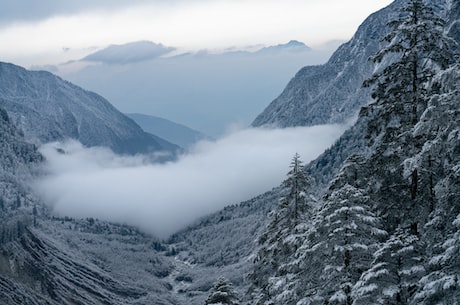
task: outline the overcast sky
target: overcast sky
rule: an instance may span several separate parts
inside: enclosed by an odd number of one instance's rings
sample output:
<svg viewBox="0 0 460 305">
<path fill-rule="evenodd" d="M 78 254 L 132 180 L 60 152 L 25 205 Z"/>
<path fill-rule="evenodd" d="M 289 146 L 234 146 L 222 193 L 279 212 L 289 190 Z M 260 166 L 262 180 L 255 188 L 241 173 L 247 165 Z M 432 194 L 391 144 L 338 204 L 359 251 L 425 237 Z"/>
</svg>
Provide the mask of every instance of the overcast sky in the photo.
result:
<svg viewBox="0 0 460 305">
<path fill-rule="evenodd" d="M 85 55 L 99 48 L 112 44 L 120 44 L 141 40 L 148 40 L 189 50 L 206 49 L 221 49 L 234 46 L 241 47 L 258 44 L 272 45 L 286 42 L 292 39 L 300 40 L 310 46 L 314 47 L 331 40 L 347 40 L 351 37 L 361 22 L 371 13 L 391 3 L 391 0 L 213 0 L 66 0 L 0 0 L 0 60 L 26 65 L 35 65 L 51 64 Z"/>
</svg>

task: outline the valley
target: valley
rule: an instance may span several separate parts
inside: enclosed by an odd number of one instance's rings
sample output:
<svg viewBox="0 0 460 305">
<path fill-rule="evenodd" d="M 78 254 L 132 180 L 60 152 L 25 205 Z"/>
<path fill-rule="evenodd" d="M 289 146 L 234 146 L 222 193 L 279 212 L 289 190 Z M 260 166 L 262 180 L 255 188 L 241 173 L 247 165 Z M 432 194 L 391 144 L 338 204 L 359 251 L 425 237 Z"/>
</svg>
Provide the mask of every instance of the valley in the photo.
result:
<svg viewBox="0 0 460 305">
<path fill-rule="evenodd" d="M 180 124 L 144 114 L 123 114 L 106 99 L 49 72 L 27 70 L 16 65 L 0 62 L 0 301 L 4 305 L 112 304 L 204 305 L 219 304 L 284 305 L 343 304 L 460 304 L 460 277 L 460 121 L 459 117 L 460 53 L 460 3 L 453 1 L 397 0 L 365 19 L 351 40 L 341 45 L 324 64 L 301 68 L 284 89 L 247 127 L 216 139 Z M 118 61 L 118 53 L 109 49 L 95 55 Z M 131 61 L 145 58 L 142 52 Z"/>
</svg>

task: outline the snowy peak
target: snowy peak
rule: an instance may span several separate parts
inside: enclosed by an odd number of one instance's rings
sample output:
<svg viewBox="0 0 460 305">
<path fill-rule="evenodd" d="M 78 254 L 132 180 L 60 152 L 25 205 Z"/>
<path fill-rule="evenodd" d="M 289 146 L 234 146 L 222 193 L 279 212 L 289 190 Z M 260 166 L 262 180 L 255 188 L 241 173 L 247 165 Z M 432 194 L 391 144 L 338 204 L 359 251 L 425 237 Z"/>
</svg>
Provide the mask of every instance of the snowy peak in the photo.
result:
<svg viewBox="0 0 460 305">
<path fill-rule="evenodd" d="M 265 47 L 255 53 L 260 53 L 264 54 L 268 53 L 285 52 L 306 52 L 311 51 L 311 48 L 306 45 L 303 43 L 296 40 L 292 40 L 285 44 L 280 44 L 275 46 L 271 46 Z"/>
<path fill-rule="evenodd" d="M 113 45 L 91 54 L 83 58 L 82 61 L 99 62 L 107 64 L 127 64 L 150 60 L 163 56 L 175 50 L 175 48 L 169 47 L 149 41 L 141 41 L 137 42 L 134 42 L 121 45 Z"/>
</svg>

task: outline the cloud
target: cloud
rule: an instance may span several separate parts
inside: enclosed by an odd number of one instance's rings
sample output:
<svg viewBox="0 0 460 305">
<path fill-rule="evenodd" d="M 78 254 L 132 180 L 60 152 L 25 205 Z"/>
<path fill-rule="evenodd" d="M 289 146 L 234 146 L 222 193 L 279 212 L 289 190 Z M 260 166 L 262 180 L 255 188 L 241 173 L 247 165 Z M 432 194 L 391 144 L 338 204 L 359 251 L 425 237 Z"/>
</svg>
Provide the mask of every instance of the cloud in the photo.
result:
<svg viewBox="0 0 460 305">
<path fill-rule="evenodd" d="M 0 47 L 0 54 L 4 60 L 24 63 L 26 60 L 35 64 L 56 64 L 63 58 L 70 60 L 70 52 L 63 52 L 61 48 L 82 49 L 93 46 L 102 46 L 125 43 L 129 41 L 150 40 L 191 50 L 206 48 L 222 49 L 232 45 L 241 46 L 257 44 L 269 45 L 292 39 L 304 40 L 311 47 L 331 39 L 349 39 L 358 26 L 369 13 L 391 2 L 391 0 L 356 0 L 350 1 L 332 0 L 322 1 L 288 0 L 284 1 L 270 0 L 224 0 L 220 1 L 208 0 L 144 0 L 124 1 L 120 0 L 82 1 L 71 0 L 67 1 L 51 0 L 36 1 L 28 0 L 0 1 L 0 41 L 9 41 Z"/>
<path fill-rule="evenodd" d="M 13 1 L 9 0 L 0 0 L 0 7 L 3 7 L 0 11 L 0 23 L 6 24 L 5 23 L 21 21 L 23 22 L 36 21 L 60 15 L 68 15 L 75 14 L 87 11 L 102 10 L 108 10 L 121 9 L 133 5 L 149 3 L 149 0 L 133 0 L 129 1 L 121 0 L 100 0 L 96 1 L 92 0 L 80 0 L 76 1 L 72 0 L 68 1 L 56 0 L 42 0 L 38 1 L 34 0 L 17 0 Z M 156 2 L 162 2 L 161 0 Z"/>
<path fill-rule="evenodd" d="M 132 157 L 120 157 L 103 148 L 84 148 L 77 142 L 57 143 L 45 145 L 41 149 L 47 160 L 47 175 L 35 183 L 36 189 L 57 214 L 80 218 L 91 217 L 133 225 L 158 236 L 165 237 L 191 223 L 201 217 L 229 205 L 249 199 L 280 184 L 284 178 L 293 154 L 298 152 L 305 162 L 314 159 L 340 136 L 346 127 L 338 125 L 303 128 L 275 129 L 246 129 L 235 132 L 215 142 L 207 141 L 201 142 L 187 155 L 182 156 L 177 162 L 164 164 L 150 164 L 142 156 Z M 63 149 L 66 154 L 58 153 L 58 147 Z"/>
</svg>

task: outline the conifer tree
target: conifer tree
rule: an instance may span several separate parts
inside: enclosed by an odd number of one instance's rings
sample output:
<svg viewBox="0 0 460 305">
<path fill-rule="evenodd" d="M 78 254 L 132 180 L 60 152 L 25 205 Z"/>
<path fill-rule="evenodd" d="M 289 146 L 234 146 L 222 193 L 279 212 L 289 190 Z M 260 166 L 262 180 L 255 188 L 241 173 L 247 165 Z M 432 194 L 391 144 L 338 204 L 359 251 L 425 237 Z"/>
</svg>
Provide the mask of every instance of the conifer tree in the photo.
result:
<svg viewBox="0 0 460 305">
<path fill-rule="evenodd" d="M 321 245 L 319 253 L 325 258 L 325 263 L 322 271 L 321 278 L 325 284 L 323 298 L 330 304 L 341 304 L 352 305 L 351 291 L 354 284 L 359 278 L 361 274 L 370 265 L 372 258 L 372 252 L 382 237 L 386 236 L 386 232 L 380 228 L 382 227 L 380 220 L 370 209 L 369 197 L 361 190 L 348 184 L 329 195 L 328 201 L 320 213 L 324 219 L 319 224 L 318 230 L 321 234 L 319 241 Z"/>
<path fill-rule="evenodd" d="M 287 174 L 287 179 L 282 183 L 283 191 L 282 190 L 283 195 L 280 199 L 280 207 L 284 209 L 286 220 L 292 221 L 291 225 L 294 226 L 298 224 L 304 213 L 308 211 L 307 207 L 307 193 L 311 183 L 310 179 L 305 173 L 303 164 L 298 153 L 296 153 L 291 161 L 290 170 Z"/>
<path fill-rule="evenodd" d="M 351 305 L 353 301 L 352 294 L 352 288 L 363 272 L 371 265 L 372 255 L 378 244 L 387 234 L 382 228 L 381 220 L 370 209 L 371 202 L 369 197 L 365 195 L 364 191 L 347 183 L 339 187 L 326 195 L 324 207 L 317 214 L 313 226 L 305 235 L 305 242 L 298 250 L 286 270 L 290 268 L 293 275 L 291 281 L 295 287 L 291 288 L 297 300 L 289 304 L 305 305 L 322 304 L 330 304 Z M 275 304 L 283 304 L 281 301 Z"/>
<path fill-rule="evenodd" d="M 374 260 L 371 267 L 361 275 L 360 279 L 354 286 L 352 295 L 354 300 L 353 305 L 367 305 L 408 304 L 411 298 L 417 290 L 419 280 L 424 274 L 425 270 L 423 258 L 422 244 L 418 236 L 413 234 L 408 230 L 398 228 L 395 232 L 374 254 Z"/>
<path fill-rule="evenodd" d="M 427 83 L 434 76 L 438 69 L 446 69 L 453 58 L 450 46 L 453 42 L 443 34 L 445 21 L 434 13 L 432 8 L 425 5 L 422 0 L 407 0 L 406 5 L 402 7 L 400 18 L 391 21 L 387 24 L 391 31 L 382 39 L 389 44 L 371 58 L 373 62 L 380 64 L 387 57 L 392 54 L 396 56 L 396 60 L 376 73 L 362 84 L 366 87 L 375 85 L 372 95 L 378 105 L 385 105 L 388 110 L 403 113 L 409 110 L 412 115 L 412 122 L 417 121 L 418 108 L 426 103 L 428 95 Z M 408 110 L 407 105 L 411 106 Z"/>
<path fill-rule="evenodd" d="M 240 304 L 239 298 L 232 286 L 225 278 L 221 277 L 212 289 L 210 294 L 206 301 L 205 300 L 205 305 L 236 305 Z"/>
<path fill-rule="evenodd" d="M 279 271 L 279 267 L 283 265 L 297 249 L 301 244 L 300 237 L 303 231 L 304 222 L 313 208 L 310 202 L 309 195 L 310 179 L 306 174 L 300 156 L 296 153 L 293 158 L 290 167 L 286 180 L 282 183 L 282 190 L 281 195 L 277 209 L 270 214 L 271 220 L 264 233 L 260 236 L 259 241 L 260 247 L 255 259 L 253 270 L 249 275 L 251 283 L 249 290 L 253 304 L 264 304 L 270 300 L 272 296 L 270 278 L 276 277 Z"/>
<path fill-rule="evenodd" d="M 459 272 L 460 268 L 460 213 L 452 223 L 455 231 L 442 243 L 442 252 L 432 258 L 429 262 L 430 272 L 420 280 L 421 287 L 415 296 L 415 303 L 420 305 L 439 304 L 460 304 L 460 276 Z"/>
</svg>

